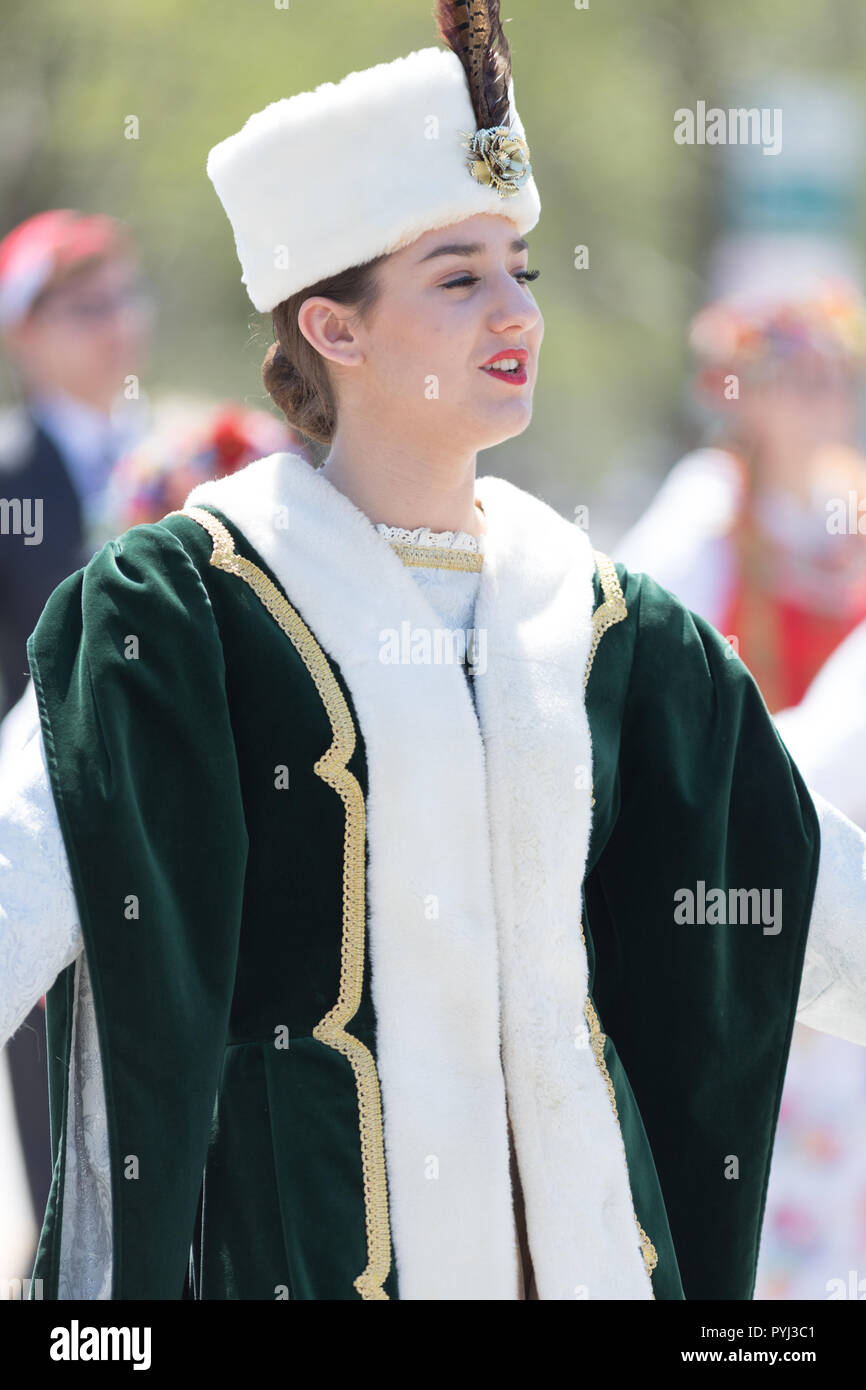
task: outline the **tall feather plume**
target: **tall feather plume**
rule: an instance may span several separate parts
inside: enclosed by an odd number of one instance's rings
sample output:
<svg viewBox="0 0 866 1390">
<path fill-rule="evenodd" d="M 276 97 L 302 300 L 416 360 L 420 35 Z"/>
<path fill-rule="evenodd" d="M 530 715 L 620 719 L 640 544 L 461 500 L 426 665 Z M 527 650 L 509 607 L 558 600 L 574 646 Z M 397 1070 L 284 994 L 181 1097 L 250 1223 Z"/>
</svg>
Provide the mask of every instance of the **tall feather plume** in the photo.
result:
<svg viewBox="0 0 866 1390">
<path fill-rule="evenodd" d="M 511 76 L 511 52 L 500 20 L 500 0 L 437 0 L 435 16 L 441 38 L 459 57 L 467 74 L 469 93 L 479 129 L 509 125 L 511 119 L 508 94 L 508 87 Z"/>
</svg>

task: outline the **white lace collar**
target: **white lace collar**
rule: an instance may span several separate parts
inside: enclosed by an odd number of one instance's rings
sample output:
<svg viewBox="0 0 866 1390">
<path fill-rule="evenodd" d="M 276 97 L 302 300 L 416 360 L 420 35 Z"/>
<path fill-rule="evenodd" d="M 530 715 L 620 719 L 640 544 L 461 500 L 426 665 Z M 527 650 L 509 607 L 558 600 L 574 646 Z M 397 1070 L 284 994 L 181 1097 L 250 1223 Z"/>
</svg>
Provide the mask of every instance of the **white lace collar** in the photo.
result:
<svg viewBox="0 0 866 1390">
<path fill-rule="evenodd" d="M 480 572 L 483 564 L 484 548 L 484 536 L 477 537 L 464 530 L 434 531 L 425 526 L 410 529 L 378 522 L 374 524 L 376 530 L 392 547 L 404 564 L 426 568 L 464 569 Z M 484 510 L 476 498 L 476 505 L 484 515 Z"/>
<path fill-rule="evenodd" d="M 389 541 L 416 546 L 434 545 L 449 548 L 463 549 L 477 552 L 483 550 L 483 538 L 479 538 L 463 530 L 437 532 L 423 526 L 411 530 L 401 527 L 389 526 L 384 523 L 375 523 L 375 529 Z"/>
</svg>

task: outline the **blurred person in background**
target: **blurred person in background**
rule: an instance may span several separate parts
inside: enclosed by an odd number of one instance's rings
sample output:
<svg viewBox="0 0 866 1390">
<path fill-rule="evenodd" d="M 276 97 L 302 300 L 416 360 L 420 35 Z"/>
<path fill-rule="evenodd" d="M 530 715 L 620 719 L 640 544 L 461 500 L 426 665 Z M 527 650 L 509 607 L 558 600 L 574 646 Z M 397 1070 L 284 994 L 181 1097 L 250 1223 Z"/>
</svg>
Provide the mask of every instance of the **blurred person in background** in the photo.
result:
<svg viewBox="0 0 866 1390">
<path fill-rule="evenodd" d="M 0 715 L 20 698 L 28 677 L 25 643 L 48 597 L 59 582 L 85 562 L 105 538 L 92 527 L 113 465 L 144 428 L 144 412 L 136 399 L 125 399 L 124 383 L 138 376 L 149 334 L 151 306 L 130 232 L 113 218 L 62 209 L 40 213 L 19 225 L 0 242 L 0 327 L 3 345 L 18 384 L 21 401 L 0 419 L 0 481 L 10 517 L 0 536 Z"/>
<path fill-rule="evenodd" d="M 85 563 L 104 538 L 96 525 L 112 466 L 143 428 L 144 412 L 137 400 L 124 398 L 124 381 L 138 374 L 149 335 L 151 308 L 132 236 L 123 224 L 103 214 L 87 215 L 71 209 L 52 209 L 31 217 L 10 231 L 0 243 L 0 332 L 21 400 L 0 415 L 0 717 L 19 706 L 29 679 L 26 642 L 50 593 L 65 577 Z M 0 1231 L 5 1270 L 29 1273 L 51 1181 L 50 1143 L 43 999 L 35 1006 L 0 1055 L 0 1179 L 6 1200 Z"/>
<path fill-rule="evenodd" d="M 652 504 L 615 549 L 626 566 L 647 571 L 727 636 L 756 679 L 786 745 L 809 783 L 859 825 L 866 826 L 866 526 L 849 524 L 861 514 L 849 499 L 866 498 L 866 462 L 858 446 L 859 407 L 866 342 L 866 316 L 860 292 L 851 281 L 818 277 L 807 292 L 733 295 L 709 303 L 692 322 L 690 341 L 701 362 L 697 387 L 713 418 L 713 445 L 695 450 L 674 466 Z M 861 1047 L 798 1022 L 794 1025 L 765 1207 L 755 1298 L 774 1299 L 850 1297 L 850 1268 L 866 1273 L 866 1193 L 861 1148 L 866 1127 L 866 1059 Z"/>
<path fill-rule="evenodd" d="M 866 461 L 858 446 L 859 409 L 866 347 L 866 309 L 854 284 L 828 279 L 819 281 L 803 296 L 732 295 L 707 305 L 692 322 L 691 342 L 701 361 L 697 387 L 702 402 L 713 414 L 713 443 L 688 454 L 674 466 L 647 510 L 620 541 L 616 552 L 629 567 L 646 571 L 727 636 L 756 679 L 771 713 L 797 703 L 830 653 L 866 615 L 866 538 L 856 530 L 840 532 L 833 524 L 833 506 L 853 493 L 866 496 Z"/>
<path fill-rule="evenodd" d="M 713 442 L 677 462 L 644 515 L 620 540 L 617 552 L 632 569 L 646 571 L 735 642 L 735 650 L 755 677 L 771 713 L 797 703 L 828 656 L 866 615 L 866 542 L 857 530 L 841 534 L 830 527 L 830 503 L 866 491 L 866 460 L 858 446 L 859 397 L 866 354 L 866 308 L 857 288 L 840 279 L 823 279 L 802 297 L 735 295 L 709 303 L 692 321 L 691 342 L 702 363 L 696 384 L 703 404 L 713 411 Z"/>
</svg>

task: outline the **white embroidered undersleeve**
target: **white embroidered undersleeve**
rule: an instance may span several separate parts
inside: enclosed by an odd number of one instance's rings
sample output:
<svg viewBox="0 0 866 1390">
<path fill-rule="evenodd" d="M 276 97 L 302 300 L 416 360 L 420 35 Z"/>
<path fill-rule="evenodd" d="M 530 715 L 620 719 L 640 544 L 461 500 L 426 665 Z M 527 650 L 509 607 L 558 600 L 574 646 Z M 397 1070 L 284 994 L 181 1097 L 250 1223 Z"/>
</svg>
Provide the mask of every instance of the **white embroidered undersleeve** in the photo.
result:
<svg viewBox="0 0 866 1390">
<path fill-rule="evenodd" d="M 90 978 L 66 850 L 51 789 L 34 690 L 30 680 L 0 743 L 0 1044 L 4 1043 L 67 966 L 76 962 L 67 1133 L 58 1299 L 110 1299 L 112 1268 L 112 1233 L 110 1167 L 103 1075 Z"/>
<path fill-rule="evenodd" d="M 66 853 L 48 777 L 32 681 L 21 698 L 31 701 L 26 729 L 22 720 L 23 746 L 5 739 L 0 767 L 0 1021 L 0 1044 L 4 1044 L 59 975 L 84 949 Z"/>
<path fill-rule="evenodd" d="M 866 833 L 816 791 L 808 787 L 819 817 L 821 836 L 819 867 L 796 1016 L 799 1023 L 866 1046 Z"/>
</svg>

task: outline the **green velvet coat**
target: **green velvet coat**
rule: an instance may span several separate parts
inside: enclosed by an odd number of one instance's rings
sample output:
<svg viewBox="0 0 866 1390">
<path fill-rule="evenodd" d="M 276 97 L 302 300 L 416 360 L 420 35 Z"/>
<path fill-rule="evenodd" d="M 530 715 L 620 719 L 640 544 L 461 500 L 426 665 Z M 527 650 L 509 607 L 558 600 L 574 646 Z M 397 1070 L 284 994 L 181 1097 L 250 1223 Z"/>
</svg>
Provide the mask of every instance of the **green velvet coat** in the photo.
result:
<svg viewBox="0 0 866 1390">
<path fill-rule="evenodd" d="M 197 519 L 177 513 L 126 532 L 55 589 L 28 644 L 50 775 L 79 907 L 100 1037 L 111 1166 L 113 1299 L 400 1299 L 401 1270 L 390 1235 L 376 1081 L 377 1034 L 368 952 L 348 963 L 341 922 L 347 804 L 317 769 L 333 738 L 322 691 L 258 588 L 210 562 L 214 539 Z M 594 1008 L 591 1043 L 610 1089 L 625 1147 L 634 1206 L 657 1299 L 751 1298 L 768 1173 L 818 865 L 818 824 L 812 802 L 751 677 L 720 636 L 650 578 L 615 565 L 594 574 L 595 646 L 585 691 L 592 739 L 594 816 L 581 906 Z M 56 1299 L 62 1223 L 74 966 L 68 967 L 47 996 L 53 1182 L 34 1274 Z M 768 881 L 768 863 L 785 902 L 785 930 L 770 936 L 754 926 L 677 926 L 672 919 L 672 896 L 683 883 L 746 885 Z M 356 733 L 348 768 L 367 794 L 366 745 L 347 682 L 327 658 Z M 239 529 L 210 509 L 227 527 L 236 550 L 285 598 L 277 577 Z M 274 749 L 291 772 L 295 796 L 274 785 Z"/>
</svg>

